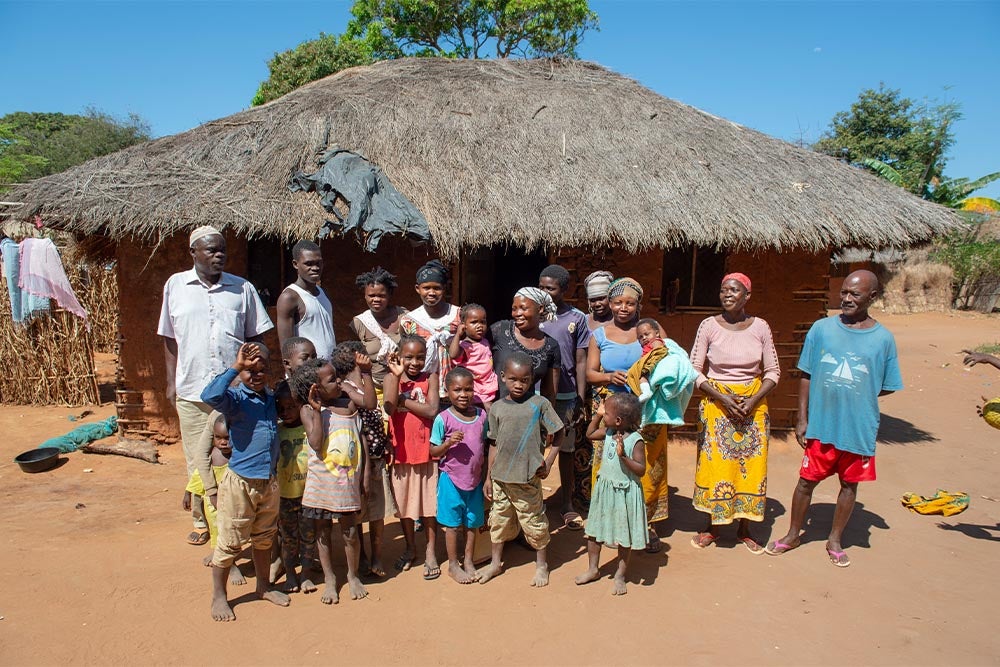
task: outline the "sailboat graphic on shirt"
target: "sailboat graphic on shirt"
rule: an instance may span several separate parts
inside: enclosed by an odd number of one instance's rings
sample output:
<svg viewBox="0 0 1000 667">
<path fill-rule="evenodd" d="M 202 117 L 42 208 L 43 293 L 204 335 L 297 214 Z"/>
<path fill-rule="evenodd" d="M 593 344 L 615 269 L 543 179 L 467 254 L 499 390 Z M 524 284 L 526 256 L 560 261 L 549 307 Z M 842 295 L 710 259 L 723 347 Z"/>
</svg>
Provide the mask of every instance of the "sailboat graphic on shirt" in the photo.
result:
<svg viewBox="0 0 1000 667">
<path fill-rule="evenodd" d="M 869 374 L 869 369 L 861 357 L 849 353 L 838 359 L 828 352 L 825 352 L 820 361 L 825 367 L 826 373 L 824 379 L 827 384 L 855 387 L 864 381 L 864 376 Z M 828 369 L 831 365 L 834 369 Z"/>
</svg>

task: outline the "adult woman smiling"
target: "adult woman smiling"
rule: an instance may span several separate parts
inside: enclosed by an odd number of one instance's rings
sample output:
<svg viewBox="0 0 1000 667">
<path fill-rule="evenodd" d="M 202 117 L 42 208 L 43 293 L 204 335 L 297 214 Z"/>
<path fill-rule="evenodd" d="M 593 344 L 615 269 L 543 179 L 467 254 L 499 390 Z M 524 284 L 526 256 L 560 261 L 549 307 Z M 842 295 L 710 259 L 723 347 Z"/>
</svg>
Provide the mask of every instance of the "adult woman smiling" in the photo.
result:
<svg viewBox="0 0 1000 667">
<path fill-rule="evenodd" d="M 636 328 L 639 319 L 643 290 L 639 283 L 624 276 L 611 283 L 608 294 L 612 318 L 610 322 L 594 329 L 588 351 L 587 380 L 594 388 L 595 406 L 610 392 L 628 391 L 626 385 L 627 371 L 642 355 L 642 348 L 637 339 Z M 648 522 L 651 524 L 668 518 L 667 457 L 667 426 L 652 423 L 641 430 L 646 449 L 647 468 L 642 480 Z M 603 443 L 595 440 L 593 458 L 594 480 L 603 454 Z M 650 528 L 647 551 L 657 553 L 662 546 L 655 531 Z"/>
<path fill-rule="evenodd" d="M 540 382 L 540 394 L 554 404 L 561 366 L 558 342 L 540 329 L 541 322 L 550 320 L 555 316 L 556 307 L 548 293 L 536 287 L 525 287 L 517 291 L 512 301 L 511 319 L 498 321 L 491 325 L 492 349 L 494 368 L 502 371 L 507 358 L 514 352 L 523 352 L 532 359 L 534 381 Z M 501 381 L 497 398 L 503 398 L 506 394 L 506 388 Z"/>
<path fill-rule="evenodd" d="M 724 277 L 720 289 L 720 297 L 723 313 L 706 319 L 700 324 L 690 355 L 692 364 L 699 375 L 695 385 L 705 394 L 699 410 L 699 437 L 693 504 L 696 509 L 709 515 L 706 529 L 692 539 L 693 547 L 704 548 L 713 545 L 718 536 L 718 527 L 739 520 L 737 538 L 754 554 L 762 554 L 763 548 L 750 536 L 749 521 L 762 521 L 766 502 L 767 464 L 769 421 L 766 398 L 781 376 L 771 330 L 765 320 L 746 314 L 745 307 L 751 295 L 751 280 L 742 273 L 733 273 Z"/>
</svg>

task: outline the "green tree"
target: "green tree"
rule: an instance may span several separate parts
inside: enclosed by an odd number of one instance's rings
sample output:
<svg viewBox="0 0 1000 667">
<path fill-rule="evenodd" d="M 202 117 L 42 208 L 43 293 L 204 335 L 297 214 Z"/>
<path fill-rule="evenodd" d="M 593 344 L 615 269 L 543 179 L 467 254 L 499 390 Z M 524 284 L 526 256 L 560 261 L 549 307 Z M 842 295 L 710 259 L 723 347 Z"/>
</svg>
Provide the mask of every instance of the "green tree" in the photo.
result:
<svg viewBox="0 0 1000 667">
<path fill-rule="evenodd" d="M 920 104 L 902 96 L 901 91 L 881 86 L 877 89 L 864 89 L 849 110 L 839 112 L 833 117 L 829 128 L 815 145 L 814 149 L 854 164 L 867 166 L 919 196 L 931 199 L 936 183 L 942 182 L 947 153 L 954 141 L 952 127 L 961 117 L 959 106 L 953 103 L 932 105 Z"/>
<path fill-rule="evenodd" d="M 342 37 L 321 33 L 318 39 L 303 42 L 293 49 L 276 54 L 268 63 L 270 74 L 267 80 L 261 83 L 251 103 L 254 107 L 263 104 L 279 97 L 307 83 L 351 67 L 373 63 L 377 54 L 365 40 Z"/>
<path fill-rule="evenodd" d="M 122 120 L 92 108 L 83 115 L 55 113 L 17 112 L 0 117 L 0 185 L 31 179 L 62 171 L 72 166 L 150 139 L 150 126 L 138 115 L 132 114 Z"/>
<path fill-rule="evenodd" d="M 597 16 L 589 7 L 587 0 L 355 0 L 351 10 L 352 17 L 344 36 L 320 35 L 320 39 L 304 42 L 295 48 L 275 55 L 269 63 L 270 76 L 259 87 L 252 101 L 254 106 L 273 100 L 300 86 L 349 67 L 407 56 L 435 56 L 459 58 L 576 56 L 578 47 L 586 31 L 597 28 Z"/>
<path fill-rule="evenodd" d="M 577 49 L 586 31 L 597 27 L 597 16 L 589 7 L 587 0 L 356 0 L 352 8 L 353 19 L 348 26 L 347 35 L 355 37 L 379 35 L 384 43 L 395 44 L 405 55 L 424 55 L 466 58 L 499 57 L 548 57 L 553 56 L 576 57 Z"/>
</svg>

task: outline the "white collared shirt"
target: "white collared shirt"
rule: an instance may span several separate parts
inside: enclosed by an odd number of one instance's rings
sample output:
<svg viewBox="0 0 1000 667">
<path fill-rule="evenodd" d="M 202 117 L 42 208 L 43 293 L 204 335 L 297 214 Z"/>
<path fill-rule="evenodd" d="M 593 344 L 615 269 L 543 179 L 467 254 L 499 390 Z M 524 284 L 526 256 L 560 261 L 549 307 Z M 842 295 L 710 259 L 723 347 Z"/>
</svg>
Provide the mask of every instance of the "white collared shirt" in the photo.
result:
<svg viewBox="0 0 1000 667">
<path fill-rule="evenodd" d="M 161 313 L 157 333 L 161 336 L 175 339 L 178 351 L 175 384 L 177 397 L 190 401 L 200 402 L 202 391 L 214 377 L 233 364 L 240 346 L 249 338 L 260 335 L 274 327 L 253 285 L 245 279 L 223 272 L 218 282 L 210 287 L 200 280 L 196 271 L 192 269 L 172 275 L 164 285 Z"/>
</svg>

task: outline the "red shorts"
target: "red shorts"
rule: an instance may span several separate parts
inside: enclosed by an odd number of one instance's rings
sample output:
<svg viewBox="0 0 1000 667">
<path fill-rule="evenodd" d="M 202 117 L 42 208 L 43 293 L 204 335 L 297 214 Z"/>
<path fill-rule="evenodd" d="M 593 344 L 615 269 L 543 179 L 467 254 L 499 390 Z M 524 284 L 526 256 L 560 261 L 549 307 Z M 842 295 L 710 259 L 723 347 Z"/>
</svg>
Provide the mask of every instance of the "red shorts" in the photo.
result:
<svg viewBox="0 0 1000 667">
<path fill-rule="evenodd" d="M 875 456 L 865 456 L 836 449 L 834 445 L 825 444 L 816 439 L 808 439 L 806 448 L 799 474 L 803 478 L 810 481 L 821 481 L 835 474 L 843 481 L 849 483 L 872 481 L 876 480 Z"/>
</svg>

